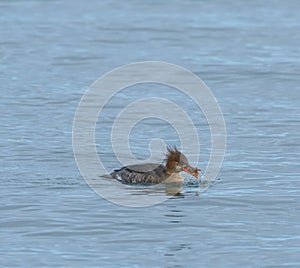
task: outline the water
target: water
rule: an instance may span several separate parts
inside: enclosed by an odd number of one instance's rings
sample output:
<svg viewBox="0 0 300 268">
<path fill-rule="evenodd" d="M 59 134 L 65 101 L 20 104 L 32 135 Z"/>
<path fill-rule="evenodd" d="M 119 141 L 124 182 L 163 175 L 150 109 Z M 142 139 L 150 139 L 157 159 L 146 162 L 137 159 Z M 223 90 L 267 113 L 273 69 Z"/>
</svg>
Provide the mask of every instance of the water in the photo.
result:
<svg viewBox="0 0 300 268">
<path fill-rule="evenodd" d="M 0 1 L 0 34 L 1 52 L 0 79 L 2 97 L 0 101 L 1 121 L 0 137 L 1 171 L 0 266 L 10 266 L 139 267 L 300 267 L 300 239 L 299 124 L 300 21 L 298 0 L 268 2 L 254 1 L 250 3 L 214 1 L 210 2 L 178 1 L 163 4 L 159 1 L 149 2 L 90 1 L 86 4 L 69 1 Z M 87 186 L 77 170 L 72 151 L 72 128 L 73 118 L 78 102 L 91 83 L 104 73 L 123 64 L 144 60 L 162 60 L 181 65 L 199 75 L 213 91 L 223 111 L 227 128 L 227 150 L 220 176 L 221 181 L 200 195 L 189 193 L 152 207 L 135 209 L 115 205 L 100 198 Z M 143 143 L 134 144 L 134 138 L 142 138 L 137 129 L 130 142 L 137 157 L 147 157 L 148 135 Z M 197 125 L 203 129 L 201 164 L 205 167 L 208 153 L 207 127 L 201 118 Z M 109 146 L 103 145 L 107 163 L 112 169 L 115 164 Z M 167 126 L 160 134 L 172 141 L 178 139 Z M 188 112 L 193 113 L 193 108 L 186 105 Z"/>
</svg>

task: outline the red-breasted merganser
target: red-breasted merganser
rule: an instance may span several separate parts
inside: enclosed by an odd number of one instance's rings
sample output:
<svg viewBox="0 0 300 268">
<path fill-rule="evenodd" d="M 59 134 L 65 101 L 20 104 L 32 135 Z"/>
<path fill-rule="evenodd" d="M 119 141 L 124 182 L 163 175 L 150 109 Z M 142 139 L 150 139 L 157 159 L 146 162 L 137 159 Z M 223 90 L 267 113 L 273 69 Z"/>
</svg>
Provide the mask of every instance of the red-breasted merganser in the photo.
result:
<svg viewBox="0 0 300 268">
<path fill-rule="evenodd" d="M 172 147 L 174 148 L 168 147 L 167 150 L 166 161 L 166 165 L 149 163 L 150 164 L 142 164 L 126 166 L 116 170 L 110 174 L 113 178 L 118 180 L 124 183 L 148 183 L 152 184 L 165 183 L 183 183 L 184 179 L 180 172 L 183 171 L 188 173 L 198 179 L 198 173 L 200 169 L 190 166 L 187 158 L 184 154 L 177 150 L 176 146 Z"/>
</svg>

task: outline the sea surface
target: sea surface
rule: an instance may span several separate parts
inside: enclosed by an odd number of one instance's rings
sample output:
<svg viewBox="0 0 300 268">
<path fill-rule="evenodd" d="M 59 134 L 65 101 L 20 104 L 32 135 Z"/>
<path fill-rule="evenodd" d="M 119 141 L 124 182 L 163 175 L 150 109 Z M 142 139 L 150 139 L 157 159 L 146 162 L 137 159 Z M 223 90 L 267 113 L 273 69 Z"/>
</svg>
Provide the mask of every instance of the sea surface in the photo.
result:
<svg viewBox="0 0 300 268">
<path fill-rule="evenodd" d="M 300 86 L 300 4 L 298 0 L 276 1 L 141 1 L 28 1 L 0 0 L 0 7 L 0 127 L 0 267 L 233 267 L 300 267 Z M 115 204 L 97 195 L 87 184 L 77 168 L 72 146 L 72 130 L 74 115 L 81 98 L 95 80 L 115 68 L 129 63 L 148 60 L 169 62 L 184 67 L 199 76 L 212 91 L 223 113 L 227 131 L 226 155 L 215 185 L 200 194 L 192 187 L 186 187 L 181 195 L 154 206 L 135 208 Z M 167 98 L 176 103 L 193 119 L 200 137 L 201 150 L 199 163 L 194 163 L 205 170 L 210 152 L 210 138 L 209 127 L 202 112 L 196 109 L 190 99 L 174 89 L 152 84 L 133 86 L 124 90 L 107 104 L 103 119 L 99 118 L 95 136 L 99 156 L 109 171 L 119 167 L 110 143 L 111 125 L 116 115 L 128 104 L 139 99 L 157 96 Z M 139 160 L 149 157 L 149 143 L 155 138 L 180 146 L 178 133 L 170 124 L 158 118 L 149 118 L 135 125 L 129 137 L 132 154 Z M 181 117 L 175 117 L 175 122 L 182 122 Z"/>
</svg>

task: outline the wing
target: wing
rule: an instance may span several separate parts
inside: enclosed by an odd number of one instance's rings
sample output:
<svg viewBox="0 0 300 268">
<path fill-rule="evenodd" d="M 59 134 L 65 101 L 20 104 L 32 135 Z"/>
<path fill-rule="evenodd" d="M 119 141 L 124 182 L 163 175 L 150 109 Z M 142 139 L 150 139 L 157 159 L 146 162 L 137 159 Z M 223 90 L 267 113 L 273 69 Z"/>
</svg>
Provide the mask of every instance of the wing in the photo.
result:
<svg viewBox="0 0 300 268">
<path fill-rule="evenodd" d="M 165 167 L 163 165 L 159 164 L 151 163 L 146 163 L 148 164 L 143 164 L 131 165 L 123 167 L 125 169 L 132 172 L 145 173 L 150 173 L 154 172 L 160 174 L 160 173 L 165 171 Z"/>
<path fill-rule="evenodd" d="M 154 164 L 150 164 L 132 165 L 123 167 L 111 173 L 111 176 L 116 179 L 125 183 L 160 183 L 166 176 L 166 170 L 165 166 L 158 164 Z"/>
</svg>

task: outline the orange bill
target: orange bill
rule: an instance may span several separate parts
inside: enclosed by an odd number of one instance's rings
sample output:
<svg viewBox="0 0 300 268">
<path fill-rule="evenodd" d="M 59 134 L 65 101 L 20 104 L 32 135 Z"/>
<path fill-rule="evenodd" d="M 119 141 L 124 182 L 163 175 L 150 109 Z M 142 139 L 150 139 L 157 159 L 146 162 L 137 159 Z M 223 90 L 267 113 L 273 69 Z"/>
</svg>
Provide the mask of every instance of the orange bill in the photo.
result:
<svg viewBox="0 0 300 268">
<path fill-rule="evenodd" d="M 199 175 L 198 173 L 200 173 L 198 172 L 202 170 L 196 167 L 187 166 L 189 167 L 184 167 L 183 170 L 184 171 L 189 174 L 193 176 L 197 179 L 198 179 Z"/>
</svg>

